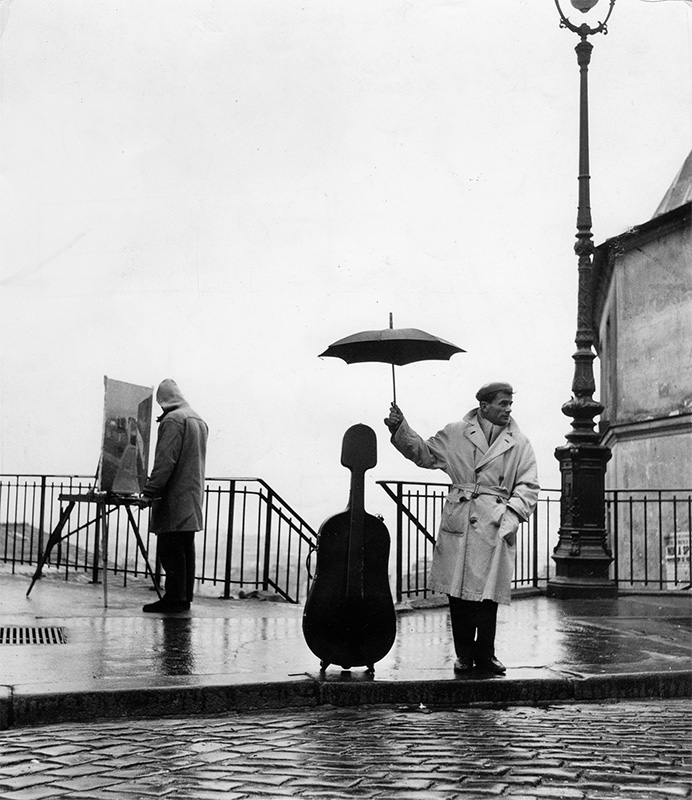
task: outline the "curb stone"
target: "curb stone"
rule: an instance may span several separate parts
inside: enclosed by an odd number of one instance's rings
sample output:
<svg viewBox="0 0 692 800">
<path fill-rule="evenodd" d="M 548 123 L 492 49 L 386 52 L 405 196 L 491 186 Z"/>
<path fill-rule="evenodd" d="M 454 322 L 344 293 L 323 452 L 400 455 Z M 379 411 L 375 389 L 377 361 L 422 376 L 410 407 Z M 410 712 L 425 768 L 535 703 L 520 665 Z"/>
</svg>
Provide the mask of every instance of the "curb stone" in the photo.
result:
<svg viewBox="0 0 692 800">
<path fill-rule="evenodd" d="M 306 674 L 304 679 L 284 682 L 182 686 L 75 689 L 60 692 L 38 691 L 30 687 L 14 689 L 0 685 L 0 730 L 68 722 L 141 717 L 177 717 L 216 714 L 240 710 L 282 709 L 327 705 L 342 707 L 365 705 L 444 706 L 494 706 L 684 698 L 692 697 L 692 670 L 663 673 L 641 673 L 579 677 L 571 676 L 532 680 L 503 678 L 432 681 L 351 681 L 321 680 Z"/>
</svg>

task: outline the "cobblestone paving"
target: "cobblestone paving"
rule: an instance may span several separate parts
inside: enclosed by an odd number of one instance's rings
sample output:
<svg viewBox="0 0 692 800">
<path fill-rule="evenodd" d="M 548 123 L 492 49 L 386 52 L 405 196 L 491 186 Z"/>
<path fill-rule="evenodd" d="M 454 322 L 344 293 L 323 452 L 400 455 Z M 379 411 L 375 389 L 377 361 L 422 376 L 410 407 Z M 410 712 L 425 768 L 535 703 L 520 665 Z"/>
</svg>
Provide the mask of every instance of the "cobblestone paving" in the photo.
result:
<svg viewBox="0 0 692 800">
<path fill-rule="evenodd" d="M 84 800 L 236 800 L 286 798 L 368 798 L 406 800 L 445 800 L 498 797 L 526 800 L 550 798 L 583 798 L 587 800 L 662 800 L 692 796 L 692 701 L 680 700 L 546 707 L 430 709 L 411 707 L 321 708 L 253 713 L 231 713 L 223 716 L 65 724 L 0 732 L 0 797 L 4 800 L 41 800 L 45 798 L 80 798 Z"/>
</svg>

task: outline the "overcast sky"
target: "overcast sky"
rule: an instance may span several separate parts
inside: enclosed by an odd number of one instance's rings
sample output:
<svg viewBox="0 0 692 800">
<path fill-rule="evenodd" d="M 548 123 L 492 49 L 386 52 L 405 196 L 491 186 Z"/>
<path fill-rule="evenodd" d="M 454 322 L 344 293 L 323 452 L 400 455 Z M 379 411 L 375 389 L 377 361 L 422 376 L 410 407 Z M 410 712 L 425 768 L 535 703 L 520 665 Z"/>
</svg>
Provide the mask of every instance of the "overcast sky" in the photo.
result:
<svg viewBox="0 0 692 800">
<path fill-rule="evenodd" d="M 314 524 L 346 505 L 349 475 L 339 463 L 342 434 L 353 423 L 367 423 L 379 433 L 379 464 L 368 474 L 367 507 L 373 513 L 388 510 L 389 502 L 374 479 L 435 477 L 408 464 L 392 449 L 382 422 L 391 398 L 391 373 L 386 365 L 351 365 L 317 357 L 328 344 L 354 331 L 394 326 L 426 329 L 468 350 L 450 359 L 397 369 L 397 398 L 412 425 L 426 437 L 470 409 L 477 386 L 495 378 L 515 384 L 515 419 L 535 444 L 543 486 L 560 486 L 554 447 L 562 445 L 570 424 L 559 408 L 570 397 L 576 320 L 576 258 L 573 252 L 577 196 L 578 73 L 575 35 L 561 28 L 553 0 L 187 0 L 0 0 L 1 240 L 0 468 L 3 472 L 94 473 L 99 458 L 104 377 L 151 386 L 170 376 L 210 425 L 209 476 L 261 476 Z M 607 36 L 596 36 L 590 74 L 592 208 L 596 244 L 650 218 L 692 146 L 692 6 L 682 1 L 617 0 Z"/>
</svg>

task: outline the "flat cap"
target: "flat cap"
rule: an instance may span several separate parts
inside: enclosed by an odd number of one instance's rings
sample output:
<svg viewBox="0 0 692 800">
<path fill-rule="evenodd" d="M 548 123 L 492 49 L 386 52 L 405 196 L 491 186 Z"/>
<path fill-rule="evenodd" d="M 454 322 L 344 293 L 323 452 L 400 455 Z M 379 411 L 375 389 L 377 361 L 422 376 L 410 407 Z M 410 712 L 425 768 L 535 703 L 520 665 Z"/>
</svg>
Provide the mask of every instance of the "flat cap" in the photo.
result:
<svg viewBox="0 0 692 800">
<path fill-rule="evenodd" d="M 510 394 L 515 393 L 513 388 L 508 382 L 491 382 L 482 386 L 475 395 L 476 399 L 480 402 L 487 400 L 499 392 L 504 392 Z"/>
</svg>

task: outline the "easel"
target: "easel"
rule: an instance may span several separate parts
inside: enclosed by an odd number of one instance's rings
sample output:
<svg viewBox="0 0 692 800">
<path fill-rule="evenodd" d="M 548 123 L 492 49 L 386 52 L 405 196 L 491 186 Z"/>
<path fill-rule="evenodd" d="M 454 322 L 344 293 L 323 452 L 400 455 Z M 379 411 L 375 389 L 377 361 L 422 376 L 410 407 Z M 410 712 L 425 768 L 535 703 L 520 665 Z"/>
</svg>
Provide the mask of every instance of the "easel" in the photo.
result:
<svg viewBox="0 0 692 800">
<path fill-rule="evenodd" d="M 90 491 L 83 494 L 59 494 L 59 501 L 68 503 L 62 511 L 59 521 L 50 535 L 44 552 L 41 556 L 26 596 L 29 595 L 35 583 L 41 576 L 41 572 L 54 546 L 82 528 L 90 525 L 90 521 L 63 536 L 63 530 L 71 514 L 77 503 L 96 503 L 96 534 L 100 538 L 103 578 L 104 608 L 108 607 L 107 567 L 108 553 L 109 514 L 121 507 L 125 508 L 129 524 L 135 535 L 137 545 L 146 567 L 146 574 L 150 575 L 159 600 L 162 596 L 157 581 L 149 563 L 147 551 L 142 540 L 137 522 L 132 512 L 132 505 L 142 506 L 142 499 L 103 492 Z"/>
</svg>

